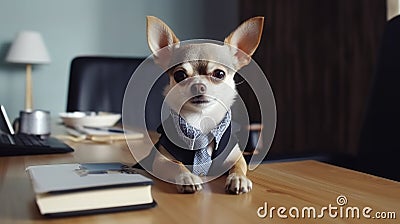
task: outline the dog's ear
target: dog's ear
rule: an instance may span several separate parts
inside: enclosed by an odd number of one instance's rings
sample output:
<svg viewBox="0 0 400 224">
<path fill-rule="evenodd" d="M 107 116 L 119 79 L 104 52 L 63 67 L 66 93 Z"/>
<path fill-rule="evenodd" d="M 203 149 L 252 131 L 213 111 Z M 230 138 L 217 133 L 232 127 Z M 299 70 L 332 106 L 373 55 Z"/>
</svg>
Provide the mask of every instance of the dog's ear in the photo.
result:
<svg viewBox="0 0 400 224">
<path fill-rule="evenodd" d="M 154 56 L 155 62 L 161 66 L 166 69 L 171 59 L 171 49 L 165 47 L 171 46 L 175 44 L 179 43 L 179 39 L 175 35 L 171 29 L 162 21 L 158 18 L 153 16 L 147 16 L 147 38 L 148 44 Z"/>
<path fill-rule="evenodd" d="M 240 50 L 233 52 L 237 60 L 237 69 L 241 68 L 249 63 L 253 54 L 259 45 L 262 33 L 264 21 L 264 17 L 255 17 L 248 20 L 243 23 L 234 31 L 227 37 L 226 37 L 224 43 L 232 46 L 235 48 Z"/>
</svg>

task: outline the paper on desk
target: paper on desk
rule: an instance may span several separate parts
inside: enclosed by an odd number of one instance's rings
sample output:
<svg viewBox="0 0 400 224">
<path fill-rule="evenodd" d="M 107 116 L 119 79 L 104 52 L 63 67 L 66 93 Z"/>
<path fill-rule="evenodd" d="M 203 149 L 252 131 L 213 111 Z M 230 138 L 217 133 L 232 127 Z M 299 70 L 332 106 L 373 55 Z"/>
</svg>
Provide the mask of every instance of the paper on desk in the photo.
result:
<svg viewBox="0 0 400 224">
<path fill-rule="evenodd" d="M 95 141 L 101 141 L 108 142 L 106 141 L 127 140 L 141 139 L 145 136 L 144 135 L 143 133 L 131 130 L 127 130 L 127 131 L 121 133 L 115 132 L 111 132 L 103 130 L 97 130 L 89 128 L 79 127 L 67 127 L 66 129 L 68 134 L 72 135 L 72 136 L 80 138 Z"/>
</svg>

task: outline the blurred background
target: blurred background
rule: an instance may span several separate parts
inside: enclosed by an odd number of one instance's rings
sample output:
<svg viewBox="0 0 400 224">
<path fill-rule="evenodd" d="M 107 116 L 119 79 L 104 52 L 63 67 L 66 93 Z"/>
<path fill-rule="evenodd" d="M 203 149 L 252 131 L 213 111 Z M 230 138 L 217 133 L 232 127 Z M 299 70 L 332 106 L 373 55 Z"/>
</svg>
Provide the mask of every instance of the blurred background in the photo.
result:
<svg viewBox="0 0 400 224">
<path fill-rule="evenodd" d="M 32 30 L 40 32 L 47 47 L 51 60 L 50 64 L 33 66 L 33 83 L 34 109 L 49 109 L 54 116 L 66 109 L 67 90 L 70 65 L 73 58 L 79 55 L 104 55 L 108 56 L 145 57 L 150 55 L 146 39 L 146 15 L 153 15 L 162 19 L 171 26 L 182 40 L 196 38 L 222 39 L 228 33 L 239 23 L 238 8 L 238 1 L 213 1 L 179 0 L 120 0 L 116 1 L 100 0 L 89 0 L 85 1 L 75 0 L 63 1 L 41 0 L 36 1 L 24 0 L 0 0 L 0 102 L 5 105 L 11 118 L 18 116 L 19 110 L 24 109 L 25 79 L 25 66 L 6 62 L 5 59 L 10 46 L 18 32 L 22 30 Z"/>
</svg>

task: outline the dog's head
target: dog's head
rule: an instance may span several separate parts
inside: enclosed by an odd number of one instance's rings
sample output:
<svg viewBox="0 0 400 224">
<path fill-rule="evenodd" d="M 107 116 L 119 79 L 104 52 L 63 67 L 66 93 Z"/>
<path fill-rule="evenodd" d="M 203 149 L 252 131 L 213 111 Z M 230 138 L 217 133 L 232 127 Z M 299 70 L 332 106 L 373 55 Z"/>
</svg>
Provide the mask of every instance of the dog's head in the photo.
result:
<svg viewBox="0 0 400 224">
<path fill-rule="evenodd" d="M 152 16 L 147 16 L 147 33 L 148 43 L 154 57 L 155 62 L 167 71 L 170 79 L 169 84 L 165 89 L 164 93 L 168 105 L 176 112 L 181 114 L 196 113 L 211 115 L 216 112 L 220 112 L 225 113 L 232 105 L 237 94 L 234 79 L 235 72 L 249 63 L 252 55 L 259 44 L 263 27 L 263 17 L 255 17 L 246 21 L 227 37 L 226 37 L 223 45 L 211 43 L 190 43 L 181 42 L 167 25 L 159 19 Z"/>
</svg>

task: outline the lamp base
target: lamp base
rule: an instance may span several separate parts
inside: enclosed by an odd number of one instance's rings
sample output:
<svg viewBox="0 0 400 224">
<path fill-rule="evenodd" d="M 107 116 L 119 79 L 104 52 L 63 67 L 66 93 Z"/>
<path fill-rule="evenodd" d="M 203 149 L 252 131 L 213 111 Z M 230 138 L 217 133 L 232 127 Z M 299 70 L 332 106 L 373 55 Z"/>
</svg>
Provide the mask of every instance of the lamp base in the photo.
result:
<svg viewBox="0 0 400 224">
<path fill-rule="evenodd" d="M 31 64 L 27 64 L 26 67 L 26 85 L 25 102 L 25 111 L 27 112 L 31 112 L 32 110 L 32 103 L 33 105 L 32 98 L 32 66 Z"/>
</svg>

